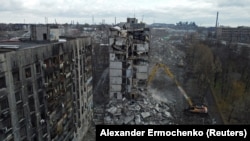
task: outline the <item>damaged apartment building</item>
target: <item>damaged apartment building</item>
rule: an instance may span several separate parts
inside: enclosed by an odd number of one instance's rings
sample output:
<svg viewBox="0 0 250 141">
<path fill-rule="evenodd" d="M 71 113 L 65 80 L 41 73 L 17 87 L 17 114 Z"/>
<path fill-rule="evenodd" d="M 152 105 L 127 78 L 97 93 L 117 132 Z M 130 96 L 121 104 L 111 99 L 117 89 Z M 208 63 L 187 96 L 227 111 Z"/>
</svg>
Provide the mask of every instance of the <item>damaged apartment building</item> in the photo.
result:
<svg viewBox="0 0 250 141">
<path fill-rule="evenodd" d="M 109 57 L 110 61 L 109 66 L 109 77 L 110 77 L 109 81 L 110 85 L 109 90 L 109 94 L 110 98 L 121 99 L 124 97 L 135 99 L 141 92 L 145 92 L 148 75 L 149 56 L 148 53 L 150 48 L 149 39 L 149 29 L 145 27 L 145 23 L 138 23 L 138 20 L 135 18 L 127 18 L 127 22 L 110 28 L 109 42 L 110 48 L 109 52 L 110 56 Z"/>
<path fill-rule="evenodd" d="M 15 42 L 1 42 L 0 45 L 0 141 L 81 141 L 90 126 L 93 115 L 92 72 L 92 41 L 91 37 L 64 37 L 62 41 L 46 41 L 48 36 L 47 27 L 44 27 L 44 33 L 39 36 L 40 40 L 21 41 Z M 32 39 L 37 38 L 33 34 Z M 42 26 L 39 30 L 43 30 Z"/>
</svg>

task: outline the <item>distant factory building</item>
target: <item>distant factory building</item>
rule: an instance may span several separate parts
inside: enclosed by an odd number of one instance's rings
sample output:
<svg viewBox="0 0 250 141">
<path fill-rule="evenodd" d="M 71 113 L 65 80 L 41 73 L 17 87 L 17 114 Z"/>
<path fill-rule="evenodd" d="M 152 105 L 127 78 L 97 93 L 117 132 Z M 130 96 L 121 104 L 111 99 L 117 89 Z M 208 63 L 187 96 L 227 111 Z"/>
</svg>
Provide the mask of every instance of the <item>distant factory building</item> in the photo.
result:
<svg viewBox="0 0 250 141">
<path fill-rule="evenodd" d="M 242 26 L 234 28 L 230 27 L 224 27 L 222 26 L 217 28 L 217 39 L 220 40 L 221 40 L 232 43 L 250 43 L 250 27 L 242 27 Z"/>
</svg>

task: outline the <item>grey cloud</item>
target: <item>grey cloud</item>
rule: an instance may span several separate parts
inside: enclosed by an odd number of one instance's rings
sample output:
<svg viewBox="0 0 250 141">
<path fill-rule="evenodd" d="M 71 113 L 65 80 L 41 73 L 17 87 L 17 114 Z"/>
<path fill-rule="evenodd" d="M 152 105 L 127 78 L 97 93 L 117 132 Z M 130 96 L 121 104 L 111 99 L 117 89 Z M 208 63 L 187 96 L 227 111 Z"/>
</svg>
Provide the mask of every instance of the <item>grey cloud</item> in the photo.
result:
<svg viewBox="0 0 250 141">
<path fill-rule="evenodd" d="M 0 11 L 18 11 L 23 9 L 22 4 L 23 3 L 18 0 L 3 0 L 5 1 L 1 1 L 0 7 Z"/>
<path fill-rule="evenodd" d="M 217 2 L 219 7 L 248 7 L 250 3 L 250 1 L 248 0 L 218 0 Z"/>
<path fill-rule="evenodd" d="M 23 19 L 20 15 L 26 18 L 26 21 L 37 19 L 44 19 L 44 17 L 62 19 L 57 21 L 62 21 L 65 19 L 78 19 L 87 22 L 87 21 L 91 22 L 91 17 L 94 16 L 96 20 L 109 19 L 113 22 L 114 18 L 126 20 L 126 17 L 130 17 L 136 15 L 140 21 L 144 16 L 144 21 L 151 23 L 154 21 L 159 22 L 171 23 L 175 23 L 181 21 L 195 21 L 199 26 L 199 23 L 203 25 L 205 24 L 213 26 L 215 22 L 216 12 L 219 11 L 219 20 L 220 24 L 229 24 L 235 25 L 244 24 L 249 25 L 250 5 L 250 1 L 246 0 L 233 0 L 229 1 L 223 0 L 195 0 L 189 1 L 185 0 L 181 1 L 184 3 L 173 3 L 173 1 L 162 0 L 157 2 L 148 0 L 142 1 L 135 1 L 135 0 L 128 2 L 128 0 L 111 1 L 111 0 L 106 1 L 102 0 L 40 0 L 33 6 L 25 7 L 26 5 L 20 0 L 5 0 L 1 2 L 0 9 L 1 13 L 0 14 L 2 21 L 9 19 L 6 15 L 8 14 L 12 17 L 11 21 L 15 21 L 15 17 L 19 21 Z M 27 19 L 27 17 L 32 17 L 32 19 Z M 152 2 L 152 5 L 148 2 Z"/>
</svg>

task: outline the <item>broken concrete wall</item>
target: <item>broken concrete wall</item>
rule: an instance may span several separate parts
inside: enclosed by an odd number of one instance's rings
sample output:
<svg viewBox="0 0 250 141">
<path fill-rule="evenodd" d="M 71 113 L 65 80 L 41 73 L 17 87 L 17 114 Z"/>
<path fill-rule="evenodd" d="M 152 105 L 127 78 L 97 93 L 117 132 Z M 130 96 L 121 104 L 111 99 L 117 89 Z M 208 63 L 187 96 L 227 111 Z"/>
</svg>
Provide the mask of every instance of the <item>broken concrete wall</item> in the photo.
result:
<svg viewBox="0 0 250 141">
<path fill-rule="evenodd" d="M 51 42 L 52 41 L 56 41 L 54 40 L 58 41 L 59 40 L 59 36 L 62 36 L 63 34 L 61 30 L 62 29 L 56 28 L 50 28 L 50 38 L 49 36 Z"/>
<path fill-rule="evenodd" d="M 142 44 L 134 44 L 135 51 L 139 54 L 142 53 L 147 53 L 149 50 L 149 44 L 148 43 L 144 43 Z"/>
<path fill-rule="evenodd" d="M 112 83 L 110 83 L 110 98 L 113 98 L 114 94 L 116 96 L 118 92 L 122 94 L 122 96 L 130 96 L 132 92 L 133 95 L 138 93 L 139 86 L 138 83 L 142 84 L 147 81 L 148 76 L 148 60 L 149 44 L 148 31 L 143 28 L 132 25 L 137 24 L 137 19 L 133 18 L 127 18 L 126 28 L 122 27 L 116 27 L 112 28 L 109 40 L 110 50 L 110 72 L 109 70 L 110 76 L 110 80 L 112 80 Z M 122 32 L 122 34 L 118 34 L 114 35 L 113 33 L 116 29 L 117 33 Z M 115 81 L 115 79 L 123 80 L 121 85 L 119 81 Z M 140 85 L 145 87 L 147 85 Z M 133 79 L 137 79 L 133 81 Z"/>
<path fill-rule="evenodd" d="M 47 25 L 31 25 L 31 40 L 38 41 L 43 41 L 50 40 L 50 27 Z"/>
</svg>

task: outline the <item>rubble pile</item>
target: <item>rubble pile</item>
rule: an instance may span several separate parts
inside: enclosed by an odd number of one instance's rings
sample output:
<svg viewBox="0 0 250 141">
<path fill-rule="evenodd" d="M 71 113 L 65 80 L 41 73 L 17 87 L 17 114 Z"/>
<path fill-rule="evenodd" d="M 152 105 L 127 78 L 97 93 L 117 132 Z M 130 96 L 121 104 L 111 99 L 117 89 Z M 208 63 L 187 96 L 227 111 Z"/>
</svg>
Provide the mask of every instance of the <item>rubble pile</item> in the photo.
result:
<svg viewBox="0 0 250 141">
<path fill-rule="evenodd" d="M 104 124 L 111 125 L 123 125 L 121 124 L 130 125 L 159 125 L 174 124 L 174 118 L 171 113 L 171 109 L 172 109 L 171 105 L 167 105 L 166 103 L 157 101 L 152 98 L 153 97 L 147 96 L 149 97 L 145 97 L 135 100 L 129 100 L 125 98 L 122 99 L 122 102 L 118 101 L 115 99 L 111 99 L 107 105 L 106 104 L 106 108 L 104 118 Z"/>
<path fill-rule="evenodd" d="M 175 67 L 177 66 L 182 67 L 185 65 L 184 62 L 185 54 L 184 52 L 180 50 L 163 40 L 155 40 L 157 41 L 152 41 L 155 47 L 151 49 L 152 51 L 150 58 L 152 63 L 157 62 L 163 62 L 170 67 L 174 68 Z"/>
</svg>

